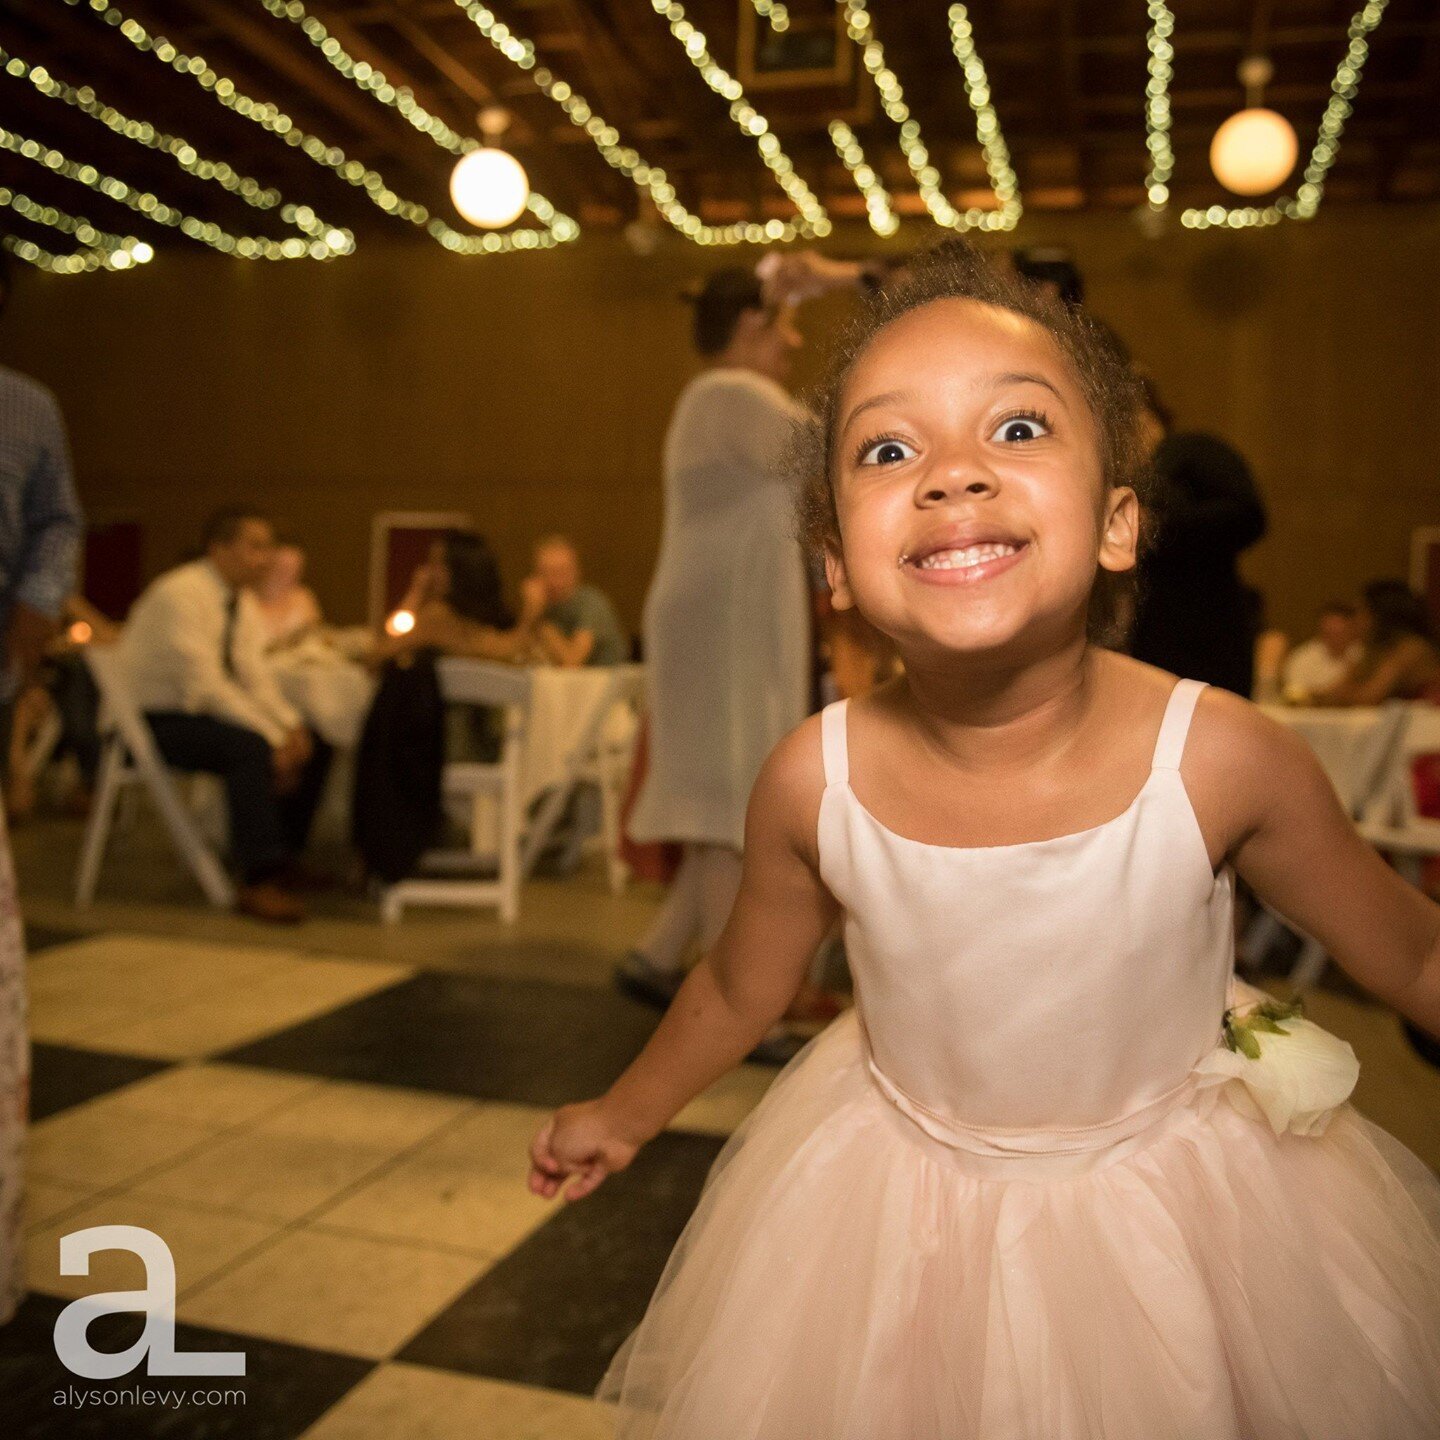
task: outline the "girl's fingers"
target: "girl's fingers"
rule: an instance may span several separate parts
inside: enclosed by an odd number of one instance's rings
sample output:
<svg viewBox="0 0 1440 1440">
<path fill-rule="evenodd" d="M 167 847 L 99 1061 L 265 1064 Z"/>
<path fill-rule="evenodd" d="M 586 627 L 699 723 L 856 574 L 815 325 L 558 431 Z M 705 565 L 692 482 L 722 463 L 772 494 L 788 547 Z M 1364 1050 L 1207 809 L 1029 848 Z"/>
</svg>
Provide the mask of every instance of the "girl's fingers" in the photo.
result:
<svg viewBox="0 0 1440 1440">
<path fill-rule="evenodd" d="M 530 1148 L 530 1155 L 533 1167 L 546 1175 L 564 1175 L 564 1168 L 555 1157 L 551 1148 L 555 1123 L 552 1116 L 545 1124 L 535 1137 Z"/>
<path fill-rule="evenodd" d="M 594 1191 L 606 1177 L 607 1172 L 602 1163 L 592 1163 L 582 1170 L 579 1177 L 569 1188 L 566 1193 L 566 1199 L 571 1202 L 583 1199 Z"/>
</svg>

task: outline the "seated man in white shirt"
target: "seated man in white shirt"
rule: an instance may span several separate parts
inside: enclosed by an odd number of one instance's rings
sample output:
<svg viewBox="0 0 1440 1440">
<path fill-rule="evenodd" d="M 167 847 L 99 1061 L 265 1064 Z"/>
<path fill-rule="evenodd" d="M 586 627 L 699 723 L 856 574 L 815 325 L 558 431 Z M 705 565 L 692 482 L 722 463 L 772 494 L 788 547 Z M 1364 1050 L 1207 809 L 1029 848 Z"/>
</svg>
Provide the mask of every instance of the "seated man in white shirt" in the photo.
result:
<svg viewBox="0 0 1440 1440">
<path fill-rule="evenodd" d="M 1285 662 L 1283 674 L 1283 693 L 1288 697 L 1323 693 L 1344 679 L 1360 658 L 1363 648 L 1359 641 L 1356 607 L 1340 603 L 1332 603 L 1320 611 L 1316 635 L 1293 650 Z"/>
<path fill-rule="evenodd" d="M 253 588 L 269 566 L 275 543 L 271 521 L 251 508 L 235 507 L 216 513 L 204 531 L 205 557 L 167 572 L 152 583 L 132 608 L 122 639 L 131 685 L 166 761 L 177 769 L 218 774 L 226 786 L 233 858 L 241 881 L 237 904 L 241 912 L 275 923 L 298 923 L 305 911 L 292 890 L 301 877 L 295 861 L 304 846 L 332 753 L 312 735 L 279 690 L 266 652 L 267 632 Z"/>
</svg>

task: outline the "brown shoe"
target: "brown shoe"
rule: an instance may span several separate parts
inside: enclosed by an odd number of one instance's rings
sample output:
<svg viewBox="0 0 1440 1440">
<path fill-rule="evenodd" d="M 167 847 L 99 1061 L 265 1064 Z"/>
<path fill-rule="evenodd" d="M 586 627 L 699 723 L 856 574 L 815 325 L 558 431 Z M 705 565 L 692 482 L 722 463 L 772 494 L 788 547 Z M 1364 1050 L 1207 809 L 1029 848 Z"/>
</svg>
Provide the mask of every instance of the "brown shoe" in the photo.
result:
<svg viewBox="0 0 1440 1440">
<path fill-rule="evenodd" d="M 336 876 L 330 872 L 307 864 L 299 860 L 292 860 L 286 864 L 274 878 L 281 887 L 298 895 L 311 895 L 327 893 L 336 889 L 339 883 Z"/>
<path fill-rule="evenodd" d="M 274 882 L 267 881 L 241 887 L 236 898 L 237 912 L 268 923 L 277 924 L 298 924 L 304 920 L 306 913 L 303 904 L 291 893 Z"/>
</svg>

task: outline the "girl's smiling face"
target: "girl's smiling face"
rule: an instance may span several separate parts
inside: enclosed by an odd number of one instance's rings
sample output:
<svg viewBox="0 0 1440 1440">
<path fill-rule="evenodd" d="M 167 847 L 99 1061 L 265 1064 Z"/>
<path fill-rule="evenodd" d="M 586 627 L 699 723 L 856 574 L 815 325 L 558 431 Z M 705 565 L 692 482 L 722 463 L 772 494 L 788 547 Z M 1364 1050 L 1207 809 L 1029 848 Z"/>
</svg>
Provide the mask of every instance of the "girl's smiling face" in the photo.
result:
<svg viewBox="0 0 1440 1440">
<path fill-rule="evenodd" d="M 1070 364 L 1044 327 L 1010 311 L 964 299 L 943 299 L 908 312 L 878 334 L 852 368 L 840 400 L 831 465 L 843 550 L 827 556 L 827 573 L 838 608 L 856 607 L 907 654 L 995 652 L 1023 635 L 1062 641 L 1083 630 L 1098 566 L 1118 572 L 1134 567 L 1140 511 L 1133 490 L 1104 484 L 1097 425 Z"/>
</svg>

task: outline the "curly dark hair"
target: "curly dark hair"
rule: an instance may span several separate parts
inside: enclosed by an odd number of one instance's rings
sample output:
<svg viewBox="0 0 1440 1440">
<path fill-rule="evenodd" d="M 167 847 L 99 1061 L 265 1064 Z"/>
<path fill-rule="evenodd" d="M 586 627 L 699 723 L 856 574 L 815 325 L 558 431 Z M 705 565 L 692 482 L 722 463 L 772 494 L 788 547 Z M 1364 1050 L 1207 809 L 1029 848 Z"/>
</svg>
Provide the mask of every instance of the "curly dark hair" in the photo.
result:
<svg viewBox="0 0 1440 1440">
<path fill-rule="evenodd" d="M 1018 314 L 1046 331 L 1071 369 L 1097 426 L 1103 480 L 1108 487 L 1131 486 L 1142 503 L 1142 546 L 1149 539 L 1150 471 L 1139 441 L 1138 420 L 1142 403 L 1142 389 L 1116 336 L 1076 308 L 1062 304 L 989 259 L 968 241 L 957 239 L 943 243 L 914 262 L 890 284 L 876 292 L 843 335 L 824 379 L 808 398 L 811 418 L 796 426 L 786 465 L 795 486 L 800 540 L 815 554 L 842 549 L 833 480 L 833 463 L 842 393 L 859 359 L 882 331 L 908 313 L 941 300 L 968 300 Z M 1099 571 L 1091 607 L 1089 634 L 1100 643 L 1116 643 L 1136 591 L 1135 575 Z"/>
</svg>

